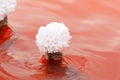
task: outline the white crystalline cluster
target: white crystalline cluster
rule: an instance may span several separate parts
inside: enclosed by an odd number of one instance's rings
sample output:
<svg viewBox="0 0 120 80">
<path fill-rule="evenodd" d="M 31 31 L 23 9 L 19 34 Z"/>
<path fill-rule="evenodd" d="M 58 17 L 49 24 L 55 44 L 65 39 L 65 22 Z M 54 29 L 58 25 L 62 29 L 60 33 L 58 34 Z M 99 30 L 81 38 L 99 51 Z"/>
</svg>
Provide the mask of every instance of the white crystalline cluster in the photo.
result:
<svg viewBox="0 0 120 80">
<path fill-rule="evenodd" d="M 0 0 L 0 20 L 3 20 L 7 15 L 15 10 L 16 4 L 16 0 Z"/>
<path fill-rule="evenodd" d="M 36 41 L 37 45 L 42 53 L 52 53 L 56 52 L 61 51 L 62 48 L 70 46 L 68 44 L 70 39 L 73 37 L 70 36 L 69 29 L 62 23 L 53 22 L 51 23 L 50 23 L 44 27 L 45 26 L 41 26 L 38 31 L 38 34 L 36 36 Z"/>
</svg>

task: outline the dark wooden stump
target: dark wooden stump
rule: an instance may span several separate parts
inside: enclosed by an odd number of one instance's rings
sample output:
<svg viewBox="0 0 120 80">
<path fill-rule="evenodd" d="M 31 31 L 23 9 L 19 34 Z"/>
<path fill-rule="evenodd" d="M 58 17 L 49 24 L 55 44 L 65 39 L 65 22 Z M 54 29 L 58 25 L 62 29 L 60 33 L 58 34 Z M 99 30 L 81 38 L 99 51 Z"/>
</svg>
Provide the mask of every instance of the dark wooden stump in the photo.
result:
<svg viewBox="0 0 120 80">
<path fill-rule="evenodd" d="M 7 20 L 7 16 L 2 20 L 0 22 L 0 33 L 2 33 L 4 26 L 7 25 L 8 21 Z"/>
</svg>

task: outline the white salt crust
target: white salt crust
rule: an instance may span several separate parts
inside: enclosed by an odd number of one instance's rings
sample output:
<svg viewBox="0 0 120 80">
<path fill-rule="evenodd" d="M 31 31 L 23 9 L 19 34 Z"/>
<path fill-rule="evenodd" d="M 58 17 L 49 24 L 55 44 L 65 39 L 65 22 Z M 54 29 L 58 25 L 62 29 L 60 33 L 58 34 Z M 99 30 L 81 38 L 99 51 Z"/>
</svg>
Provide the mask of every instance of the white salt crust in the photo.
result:
<svg viewBox="0 0 120 80">
<path fill-rule="evenodd" d="M 46 25 L 47 26 L 42 26 L 40 27 L 36 36 L 36 42 L 38 47 L 43 54 L 48 53 L 54 53 L 60 51 L 64 48 L 70 46 L 68 44 L 70 39 L 73 37 L 70 36 L 69 29 L 62 23 L 52 22 Z"/>
<path fill-rule="evenodd" d="M 16 0 L 0 0 L 0 20 L 3 20 L 9 13 L 14 12 L 16 5 Z"/>
</svg>

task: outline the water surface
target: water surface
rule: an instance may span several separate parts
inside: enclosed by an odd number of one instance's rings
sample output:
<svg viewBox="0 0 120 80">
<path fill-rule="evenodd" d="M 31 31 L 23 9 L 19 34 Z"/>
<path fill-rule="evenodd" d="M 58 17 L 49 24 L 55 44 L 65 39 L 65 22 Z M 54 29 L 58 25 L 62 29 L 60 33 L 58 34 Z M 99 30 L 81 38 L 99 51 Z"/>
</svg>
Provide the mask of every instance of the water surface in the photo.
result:
<svg viewBox="0 0 120 80">
<path fill-rule="evenodd" d="M 17 40 L 5 51 L 2 53 L 6 53 L 9 55 L 2 55 L 0 59 L 0 79 L 3 80 L 22 80 L 27 79 L 32 80 L 36 80 L 40 79 L 40 77 L 36 77 L 41 73 L 36 74 L 36 69 L 41 65 L 39 61 L 40 59 L 41 54 L 38 49 L 35 43 L 35 36 L 39 27 L 39 26 L 49 24 L 47 23 L 55 21 L 58 22 L 62 22 L 68 26 L 73 37 L 71 41 L 70 46 L 69 48 L 63 50 L 65 62 L 70 65 L 73 69 L 78 70 L 83 77 L 87 77 L 91 80 L 120 80 L 120 75 L 119 77 L 120 71 L 120 42 L 120 22 L 119 24 L 120 16 L 120 4 L 119 6 L 120 1 L 118 0 L 65 0 L 31 0 L 16 0 L 18 1 L 18 5 L 15 13 L 9 15 L 9 23 L 11 24 L 15 31 L 17 36 L 18 36 Z M 74 79 L 72 80 L 76 80 L 78 79 Z"/>
</svg>

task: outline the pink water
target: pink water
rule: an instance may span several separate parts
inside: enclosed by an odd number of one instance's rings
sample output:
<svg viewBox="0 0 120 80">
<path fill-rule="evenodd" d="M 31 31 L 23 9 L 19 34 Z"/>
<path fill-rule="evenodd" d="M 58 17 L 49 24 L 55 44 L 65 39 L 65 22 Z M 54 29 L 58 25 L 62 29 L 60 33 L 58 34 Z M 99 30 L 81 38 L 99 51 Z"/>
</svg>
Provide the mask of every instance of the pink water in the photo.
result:
<svg viewBox="0 0 120 80">
<path fill-rule="evenodd" d="M 64 50 L 63 50 L 65 62 L 73 68 L 71 69 L 79 70 L 81 75 L 86 78 L 90 80 L 120 80 L 120 47 L 120 22 L 119 24 L 120 16 L 120 1 L 118 0 L 65 0 L 17 0 L 18 2 L 16 12 L 10 15 L 9 16 L 9 22 L 13 27 L 16 32 L 17 37 L 18 37 L 16 41 L 2 53 L 8 53 L 3 55 L 2 55 L 0 59 L 0 80 L 48 80 L 44 77 L 46 76 L 40 77 L 40 72 L 36 73 L 36 69 L 38 69 L 41 64 L 39 62 L 41 54 L 38 49 L 35 43 L 35 36 L 39 27 L 39 26 L 49 24 L 47 23 L 55 21 L 60 22 L 62 22 L 68 26 L 73 37 L 70 44 L 70 47 Z M 78 80 L 75 78 L 71 80 Z"/>
</svg>

